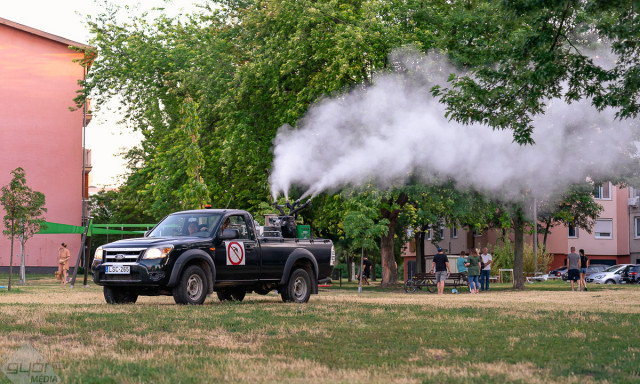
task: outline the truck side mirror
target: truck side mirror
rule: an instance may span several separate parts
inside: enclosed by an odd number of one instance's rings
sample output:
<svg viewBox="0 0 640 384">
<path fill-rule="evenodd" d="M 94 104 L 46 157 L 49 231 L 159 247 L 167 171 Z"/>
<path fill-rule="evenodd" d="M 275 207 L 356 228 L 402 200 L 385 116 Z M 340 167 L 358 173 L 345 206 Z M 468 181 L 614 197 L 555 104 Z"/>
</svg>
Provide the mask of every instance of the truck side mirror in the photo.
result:
<svg viewBox="0 0 640 384">
<path fill-rule="evenodd" d="M 229 229 L 225 229 L 219 237 L 219 239 L 224 240 L 236 239 L 239 238 L 239 232 L 237 229 L 227 228 Z"/>
</svg>

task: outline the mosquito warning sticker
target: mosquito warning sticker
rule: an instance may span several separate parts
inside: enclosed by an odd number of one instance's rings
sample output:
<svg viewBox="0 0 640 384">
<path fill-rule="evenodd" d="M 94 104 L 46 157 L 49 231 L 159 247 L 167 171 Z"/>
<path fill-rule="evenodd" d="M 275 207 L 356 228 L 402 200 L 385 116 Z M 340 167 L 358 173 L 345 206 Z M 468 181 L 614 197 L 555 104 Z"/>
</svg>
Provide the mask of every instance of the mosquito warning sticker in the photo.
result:
<svg viewBox="0 0 640 384">
<path fill-rule="evenodd" d="M 227 261 L 226 265 L 245 265 L 245 252 L 244 243 L 235 241 L 226 241 L 225 244 L 227 257 Z"/>
</svg>

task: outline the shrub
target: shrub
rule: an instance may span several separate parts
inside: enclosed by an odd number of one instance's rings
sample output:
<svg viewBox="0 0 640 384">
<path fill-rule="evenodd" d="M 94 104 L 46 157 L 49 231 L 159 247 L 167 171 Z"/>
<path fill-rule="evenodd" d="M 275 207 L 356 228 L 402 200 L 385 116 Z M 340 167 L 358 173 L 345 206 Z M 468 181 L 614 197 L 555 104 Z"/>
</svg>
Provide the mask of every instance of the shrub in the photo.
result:
<svg viewBox="0 0 640 384">
<path fill-rule="evenodd" d="M 513 243 L 509 240 L 497 243 L 491 252 L 493 258 L 492 267 L 492 274 L 498 274 L 498 269 L 513 269 L 514 257 L 514 250 Z M 535 262 L 532 244 L 524 243 L 524 250 L 523 267 L 524 273 L 530 274 L 535 272 Z M 538 255 L 537 260 L 537 271 L 546 271 L 553 258 L 551 254 L 543 252 L 542 248 L 538 247 L 537 251 Z"/>
</svg>

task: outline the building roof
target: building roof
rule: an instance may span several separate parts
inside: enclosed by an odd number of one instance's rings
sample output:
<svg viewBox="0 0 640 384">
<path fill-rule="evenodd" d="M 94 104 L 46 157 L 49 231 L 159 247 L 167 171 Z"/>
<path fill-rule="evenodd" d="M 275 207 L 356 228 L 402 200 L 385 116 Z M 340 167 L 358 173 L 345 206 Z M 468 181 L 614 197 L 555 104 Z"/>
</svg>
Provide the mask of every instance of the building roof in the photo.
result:
<svg viewBox="0 0 640 384">
<path fill-rule="evenodd" d="M 79 48 L 83 50 L 88 50 L 93 49 L 91 46 L 77 42 L 55 35 L 33 28 L 23 25 L 0 17 L 0 25 L 5 25 L 12 28 L 16 29 L 41 37 L 64 44 L 68 46 L 73 46 Z"/>
</svg>

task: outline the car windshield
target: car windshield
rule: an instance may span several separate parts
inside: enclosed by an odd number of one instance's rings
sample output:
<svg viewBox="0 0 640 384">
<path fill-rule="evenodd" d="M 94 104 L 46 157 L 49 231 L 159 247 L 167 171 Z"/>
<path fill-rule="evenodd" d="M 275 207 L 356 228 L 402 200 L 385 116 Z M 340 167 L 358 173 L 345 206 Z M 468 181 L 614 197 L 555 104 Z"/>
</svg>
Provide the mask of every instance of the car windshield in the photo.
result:
<svg viewBox="0 0 640 384">
<path fill-rule="evenodd" d="M 614 265 L 604 270 L 603 272 L 614 272 L 618 270 L 618 269 L 622 267 L 622 265 Z"/>
<path fill-rule="evenodd" d="M 154 228 L 148 235 L 148 237 L 210 237 L 218 223 L 222 215 L 215 213 L 183 213 L 179 214 L 174 214 L 167 217 Z"/>
</svg>

